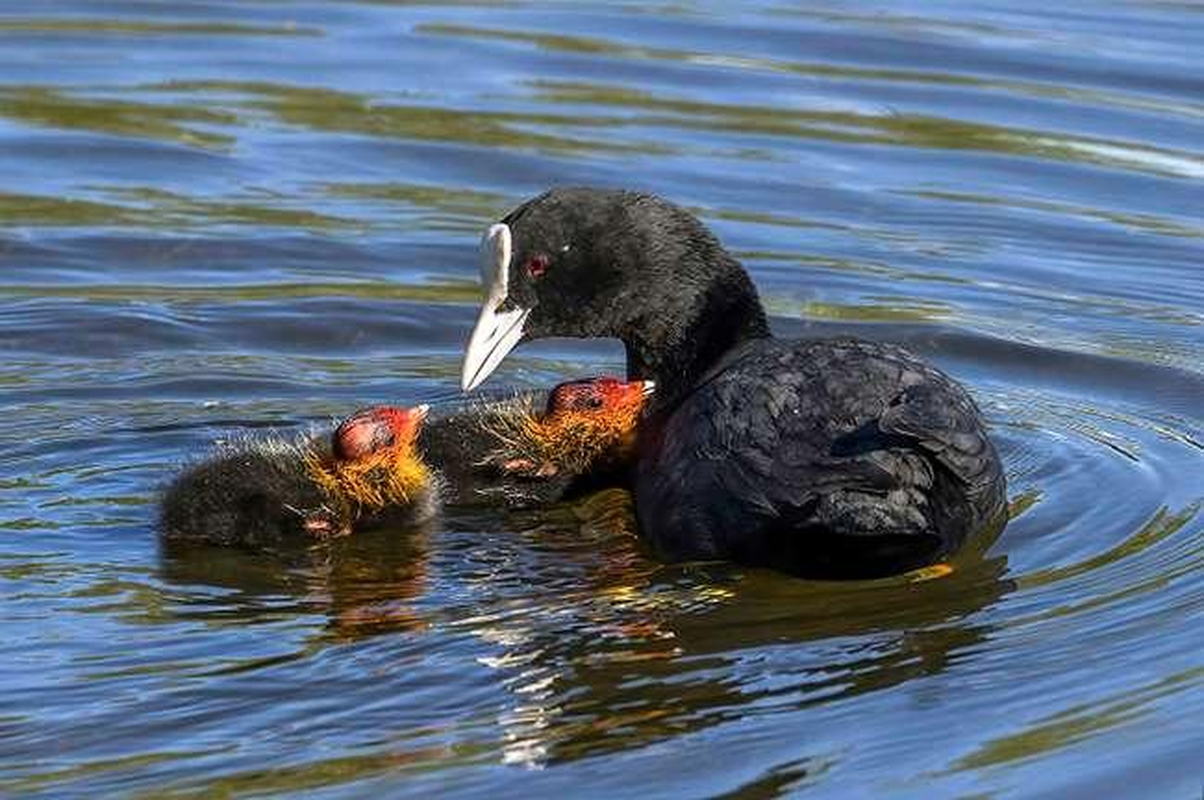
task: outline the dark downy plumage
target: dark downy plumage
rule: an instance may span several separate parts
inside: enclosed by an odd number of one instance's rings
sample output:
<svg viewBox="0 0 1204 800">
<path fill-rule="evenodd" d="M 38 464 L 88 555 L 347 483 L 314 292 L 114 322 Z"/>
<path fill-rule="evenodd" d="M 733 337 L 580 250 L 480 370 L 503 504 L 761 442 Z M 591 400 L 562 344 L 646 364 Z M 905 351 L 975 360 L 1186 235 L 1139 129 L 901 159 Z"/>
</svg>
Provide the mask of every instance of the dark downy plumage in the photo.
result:
<svg viewBox="0 0 1204 800">
<path fill-rule="evenodd" d="M 266 547 L 303 535 L 307 518 L 312 514 L 320 514 L 324 499 L 319 489 L 297 466 L 301 464 L 303 444 L 276 438 L 264 438 L 223 445 L 215 452 L 183 470 L 164 491 L 159 508 L 159 530 L 166 541 L 191 541 L 224 546 Z"/>
<path fill-rule="evenodd" d="M 928 564 L 952 552 L 972 532 L 1001 519 L 1006 501 L 1002 467 L 974 401 L 954 380 L 899 347 L 851 339 L 774 340 L 749 275 L 695 216 L 649 194 L 586 188 L 555 189 L 523 204 L 487 233 L 483 246 L 483 273 L 489 294 L 465 356 L 464 389 L 477 386 L 518 342 L 547 336 L 618 337 L 626 345 L 629 379 L 653 379 L 657 385 L 656 400 L 641 426 L 635 488 L 641 532 L 666 559 L 729 559 L 813 576 L 866 577 L 899 572 Z"/>
<path fill-rule="evenodd" d="M 164 491 L 160 506 L 159 529 L 164 540 L 261 549 L 293 541 L 318 541 L 346 535 L 356 528 L 410 525 L 429 518 L 438 510 L 438 483 L 417 453 L 414 440 L 427 408 L 401 409 L 378 407 L 357 413 L 343 422 L 331 436 L 300 437 L 291 441 L 277 437 L 245 438 L 223 445 L 207 457 L 184 469 Z M 356 446 L 353 452 L 345 444 L 353 440 Z"/>
<path fill-rule="evenodd" d="M 428 420 L 425 405 L 417 410 L 373 407 L 349 416 L 331 434 L 288 441 L 275 437 L 237 440 L 182 471 L 165 491 L 160 508 L 160 528 L 165 539 L 250 548 L 272 547 L 283 542 L 329 539 L 369 528 L 412 525 L 433 516 L 442 505 L 500 505 L 512 508 L 529 507 L 571 498 L 619 482 L 633 458 L 636 425 L 652 384 L 600 377 L 560 384 L 550 392 L 532 392 L 469 406 Z"/>
<path fill-rule="evenodd" d="M 634 458 L 635 430 L 647 397 L 652 393 L 652 382 L 626 382 L 605 376 L 560 384 L 551 391 L 529 391 L 483 401 L 473 401 L 450 412 L 433 416 L 423 428 L 420 445 L 429 462 L 437 465 L 443 478 L 445 506 L 501 505 L 510 508 L 528 508 L 569 499 L 606 487 L 625 483 Z"/>
</svg>

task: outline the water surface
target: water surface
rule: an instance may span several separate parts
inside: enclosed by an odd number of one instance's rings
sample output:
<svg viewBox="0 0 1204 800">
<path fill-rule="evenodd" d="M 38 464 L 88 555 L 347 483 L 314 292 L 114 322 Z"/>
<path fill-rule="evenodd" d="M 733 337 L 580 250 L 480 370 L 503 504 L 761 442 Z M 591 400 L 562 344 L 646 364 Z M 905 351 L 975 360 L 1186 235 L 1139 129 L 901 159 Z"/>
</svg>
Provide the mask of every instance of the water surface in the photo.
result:
<svg viewBox="0 0 1204 800">
<path fill-rule="evenodd" d="M 730 3 L 112 2 L 48 1 L 0 10 L 0 411 L 0 794 L 178 796 L 516 796 L 562 793 L 650 797 L 1198 797 L 1204 777 L 1204 271 L 1204 8 L 1180 3 Z M 967 383 L 988 416 L 1007 465 L 1015 517 L 1002 536 L 970 545 L 945 578 L 826 584 L 722 565 L 659 566 L 639 548 L 625 495 L 613 492 L 539 514 L 455 514 L 425 530 L 388 532 L 286 554 L 161 553 L 153 526 L 158 488 L 218 438 L 273 428 L 288 436 L 369 403 L 438 400 L 456 395 L 459 355 L 477 304 L 475 243 L 481 229 L 515 203 L 558 182 L 650 188 L 696 210 L 749 266 L 782 334 L 846 332 L 907 343 Z M 622 367 L 614 343 L 553 342 L 517 351 L 490 382 L 531 387 Z"/>
</svg>

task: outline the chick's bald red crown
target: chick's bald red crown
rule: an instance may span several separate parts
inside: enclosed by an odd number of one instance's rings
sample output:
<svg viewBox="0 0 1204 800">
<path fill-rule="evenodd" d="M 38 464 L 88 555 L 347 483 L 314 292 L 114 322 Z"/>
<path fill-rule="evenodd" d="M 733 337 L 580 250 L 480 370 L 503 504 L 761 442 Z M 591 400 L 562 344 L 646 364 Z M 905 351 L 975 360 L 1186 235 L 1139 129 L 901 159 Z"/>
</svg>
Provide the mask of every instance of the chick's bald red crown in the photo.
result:
<svg viewBox="0 0 1204 800">
<path fill-rule="evenodd" d="M 378 406 L 365 409 L 356 412 L 339 424 L 332 435 L 332 451 L 337 460 L 354 461 L 390 448 L 407 446 L 414 442 L 429 408 L 424 404 L 410 408 L 404 408 L 388 406 Z"/>
</svg>

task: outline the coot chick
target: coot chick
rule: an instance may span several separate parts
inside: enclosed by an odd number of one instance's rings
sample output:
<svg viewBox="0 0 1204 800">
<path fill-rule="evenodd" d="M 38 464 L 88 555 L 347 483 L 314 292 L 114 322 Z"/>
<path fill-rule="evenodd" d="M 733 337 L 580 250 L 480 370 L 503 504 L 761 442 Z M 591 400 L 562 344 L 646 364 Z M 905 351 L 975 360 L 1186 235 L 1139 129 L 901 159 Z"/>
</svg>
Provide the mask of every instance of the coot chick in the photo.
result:
<svg viewBox="0 0 1204 800">
<path fill-rule="evenodd" d="M 319 437 L 288 441 L 274 437 L 242 440 L 221 447 L 215 454 L 185 469 L 164 492 L 159 527 L 165 540 L 261 548 L 298 540 L 321 540 L 347 535 L 354 528 L 414 524 L 432 516 L 437 508 L 438 481 L 417 452 L 416 440 L 427 406 L 406 409 L 378 407 L 358 412 L 339 425 L 329 444 Z"/>
<path fill-rule="evenodd" d="M 339 424 L 328 439 L 310 438 L 290 442 L 277 438 L 240 440 L 182 472 L 163 494 L 160 525 L 165 539 L 260 548 L 286 541 L 326 539 L 385 525 L 407 526 L 431 517 L 441 505 L 501 504 L 510 507 L 528 507 L 566 499 L 615 482 L 632 460 L 636 425 L 646 397 L 653 391 L 651 381 L 628 383 L 608 376 L 559 384 L 550 392 L 517 396 L 501 401 L 479 403 L 427 423 L 427 406 L 410 409 L 375 407 L 357 412 Z"/>
<path fill-rule="evenodd" d="M 749 275 L 702 223 L 685 210 L 650 194 L 591 188 L 557 188 L 524 203 L 485 233 L 481 274 L 488 294 L 465 354 L 462 385 L 467 392 L 482 382 L 517 343 L 549 336 L 620 338 L 626 347 L 628 379 L 653 379 L 658 395 L 640 427 L 635 485 L 636 509 L 642 535 L 667 559 L 725 559 L 817 577 L 870 577 L 902 572 L 931 563 L 955 550 L 970 533 L 1003 518 L 1006 488 L 1001 465 L 973 399 L 954 380 L 900 347 L 848 338 L 786 341 L 772 338 L 765 314 Z"/>
<path fill-rule="evenodd" d="M 443 478 L 443 505 L 503 505 L 510 508 L 534 507 L 576 497 L 604 487 L 626 484 L 634 457 L 636 425 L 654 386 L 652 381 L 625 382 L 613 377 L 603 376 L 563 383 L 546 393 L 527 392 L 502 399 L 471 403 L 444 416 L 433 418 L 422 429 L 420 445 L 429 463 L 437 466 Z"/>
</svg>

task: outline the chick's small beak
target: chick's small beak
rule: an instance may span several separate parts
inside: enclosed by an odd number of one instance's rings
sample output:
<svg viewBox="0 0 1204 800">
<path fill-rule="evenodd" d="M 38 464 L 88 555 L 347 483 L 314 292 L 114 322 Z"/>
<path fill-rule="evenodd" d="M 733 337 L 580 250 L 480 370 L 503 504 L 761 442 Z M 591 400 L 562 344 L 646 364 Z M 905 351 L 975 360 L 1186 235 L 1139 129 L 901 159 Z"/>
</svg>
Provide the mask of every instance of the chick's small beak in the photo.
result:
<svg viewBox="0 0 1204 800">
<path fill-rule="evenodd" d="M 418 434 L 430 408 L 429 404 L 420 404 L 403 411 L 392 426 L 395 437 L 400 440 L 411 439 L 415 438 Z"/>
<path fill-rule="evenodd" d="M 481 274 L 486 288 L 486 297 L 466 349 L 463 363 L 461 385 L 463 391 L 471 391 L 484 381 L 523 337 L 525 324 L 531 309 L 517 307 L 504 311 L 500 310 L 508 296 L 509 271 L 512 254 L 510 228 L 504 224 L 496 224 L 489 229 L 482 240 Z"/>
<path fill-rule="evenodd" d="M 622 382 L 617 386 L 616 402 L 623 407 L 630 409 L 640 409 L 655 390 L 655 382 L 648 380 L 635 380 L 637 381 Z"/>
<path fill-rule="evenodd" d="M 625 389 L 624 393 L 625 401 L 633 408 L 638 409 L 643 407 L 648 399 L 655 392 L 655 382 L 650 380 L 637 380 L 625 384 Z"/>
</svg>

